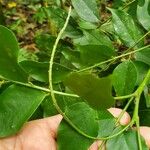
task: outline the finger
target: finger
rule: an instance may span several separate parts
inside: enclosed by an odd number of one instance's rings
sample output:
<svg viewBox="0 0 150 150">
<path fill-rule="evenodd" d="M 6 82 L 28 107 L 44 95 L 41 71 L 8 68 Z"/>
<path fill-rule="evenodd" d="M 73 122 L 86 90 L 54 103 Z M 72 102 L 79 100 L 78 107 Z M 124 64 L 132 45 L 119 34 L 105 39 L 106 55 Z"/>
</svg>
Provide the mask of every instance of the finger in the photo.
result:
<svg viewBox="0 0 150 150">
<path fill-rule="evenodd" d="M 143 137 L 145 140 L 148 147 L 150 148 L 150 127 L 140 127 L 140 132 Z"/>
<path fill-rule="evenodd" d="M 96 141 L 90 146 L 89 150 L 98 150 L 100 145 L 102 144 L 102 141 Z M 105 146 L 104 145 L 102 150 L 105 150 Z"/>
<path fill-rule="evenodd" d="M 98 142 L 96 141 L 90 146 L 89 150 L 97 150 L 98 148 Z"/>
<path fill-rule="evenodd" d="M 51 133 L 52 137 L 55 138 L 57 137 L 57 131 L 60 123 L 63 117 L 60 115 L 56 115 L 54 116 L 42 119 L 40 121 L 46 124 Z"/>
<path fill-rule="evenodd" d="M 130 116 L 126 111 L 120 120 L 120 124 L 123 125 L 127 125 L 131 120 Z M 122 111 L 122 109 L 116 108 L 111 108 L 107 110 L 116 118 L 118 118 Z"/>
<path fill-rule="evenodd" d="M 41 128 L 41 129 L 43 128 L 45 130 L 49 133 L 49 131 L 52 138 L 56 138 L 57 134 L 57 130 L 60 123 L 62 119 L 62 116 L 60 115 L 56 115 L 54 116 L 42 119 L 31 121 L 26 124 L 22 130 L 23 130 L 30 127 L 31 128 L 32 126 L 36 126 Z"/>
</svg>

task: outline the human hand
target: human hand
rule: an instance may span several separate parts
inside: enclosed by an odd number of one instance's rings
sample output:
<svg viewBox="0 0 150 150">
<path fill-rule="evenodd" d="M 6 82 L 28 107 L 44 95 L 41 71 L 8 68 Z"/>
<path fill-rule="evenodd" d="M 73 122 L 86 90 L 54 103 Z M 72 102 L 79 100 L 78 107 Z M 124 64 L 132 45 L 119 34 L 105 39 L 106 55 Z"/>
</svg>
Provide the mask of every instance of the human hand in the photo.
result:
<svg viewBox="0 0 150 150">
<path fill-rule="evenodd" d="M 33 121 L 26 123 L 20 132 L 16 135 L 11 137 L 5 138 L 0 140 L 0 150 L 56 150 L 57 144 L 56 145 L 57 130 L 60 123 L 62 119 L 62 117 L 61 115 L 57 115 L 55 116 L 43 119 Z M 142 127 L 140 128 L 141 134 L 145 139 L 148 146 L 150 147 L 150 128 L 146 127 Z M 126 112 L 120 121 L 120 124 L 125 125 L 129 123 L 130 121 L 130 117 Z M 108 110 L 115 116 L 113 117 L 118 117 L 121 112 L 121 110 L 120 109 L 112 108 Z M 100 142 L 96 142 L 88 149 L 91 150 L 98 150 L 98 146 L 99 146 L 101 142 L 99 141 Z"/>
<path fill-rule="evenodd" d="M 19 133 L 18 133 L 14 136 L 2 139 L 0 139 L 0 150 L 56 150 L 56 140 L 55 142 L 56 137 L 56 133 L 59 125 L 62 119 L 62 117 L 61 115 L 57 115 L 55 116 L 43 119 L 32 121 L 26 123 Z"/>
</svg>

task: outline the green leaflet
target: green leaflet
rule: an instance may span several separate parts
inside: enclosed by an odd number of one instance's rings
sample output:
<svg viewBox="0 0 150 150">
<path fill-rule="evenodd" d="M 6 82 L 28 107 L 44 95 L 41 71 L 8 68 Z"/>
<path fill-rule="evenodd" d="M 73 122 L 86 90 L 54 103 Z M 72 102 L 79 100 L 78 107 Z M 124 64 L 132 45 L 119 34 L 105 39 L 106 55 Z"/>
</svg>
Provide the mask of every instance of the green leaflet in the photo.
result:
<svg viewBox="0 0 150 150">
<path fill-rule="evenodd" d="M 97 110 L 98 120 L 99 126 L 98 137 L 105 137 L 110 136 L 113 131 L 115 127 L 116 120 L 115 119 L 112 115 L 111 113 L 110 113 L 106 110 L 100 111 L 102 110 L 98 111 Z"/>
<path fill-rule="evenodd" d="M 144 79 L 147 72 L 148 72 L 149 66 L 142 62 L 138 61 L 135 61 L 133 62 L 136 68 L 137 72 L 137 81 L 136 85 L 139 86 L 142 82 Z"/>
<path fill-rule="evenodd" d="M 79 134 L 63 120 L 60 125 L 59 128 L 57 141 L 58 147 L 57 145 L 58 150 L 79 150 L 77 149 L 83 150 L 87 150 L 94 141 L 95 140 L 91 140 L 86 138 Z"/>
<path fill-rule="evenodd" d="M 80 58 L 80 52 L 76 50 L 73 50 L 69 48 L 64 48 L 63 50 L 62 48 L 62 53 L 63 57 L 61 57 L 61 64 L 62 64 L 70 68 L 80 68 L 82 66 Z"/>
<path fill-rule="evenodd" d="M 150 30 L 150 11 L 149 7 L 150 5 L 150 1 L 149 0 L 145 0 L 143 4 L 141 4 L 140 0 L 139 3 L 137 7 L 137 16 L 138 20 L 144 28 L 148 31 Z"/>
<path fill-rule="evenodd" d="M 140 149 L 138 147 L 137 132 L 133 130 L 128 130 L 130 131 L 126 131 L 121 134 L 118 136 L 107 141 L 106 145 L 106 149 L 108 150 L 112 150 L 112 146 L 114 150 L 136 150 Z M 147 147 L 145 142 L 143 138 L 141 136 L 142 140 L 142 146 L 143 150 L 148 150 L 148 147 Z M 117 129 L 113 132 L 115 132 L 119 129 Z"/>
<path fill-rule="evenodd" d="M 87 73 L 79 74 L 81 73 L 72 73 L 66 78 L 65 82 L 64 82 L 67 87 L 75 93 L 79 95 L 82 98 L 86 100 L 88 104 L 94 108 L 99 109 L 105 109 L 113 106 L 115 102 L 114 98 L 113 98 L 111 93 L 112 87 L 111 81 L 110 77 L 98 78 L 95 76 L 91 74 Z"/>
<path fill-rule="evenodd" d="M 80 53 L 80 57 L 81 61 L 84 66 L 90 66 L 95 64 L 109 59 L 113 56 L 114 56 L 114 51 L 110 48 L 104 45 L 85 45 L 81 46 L 76 47 L 79 49 Z"/>
<path fill-rule="evenodd" d="M 11 86 L 1 93 L 0 98 L 0 129 L 1 127 L 0 137 L 5 137 L 9 136 L 18 132 L 18 131 L 22 126 L 31 116 L 38 107 L 46 95 L 45 93 L 34 89 L 16 85 L 11 85 Z"/>
<path fill-rule="evenodd" d="M 109 36 L 107 36 L 103 33 L 97 30 L 93 30 L 91 32 L 91 30 L 89 31 L 83 30 L 83 36 L 79 38 L 73 40 L 75 45 L 103 45 L 107 46 L 112 49 L 113 52 L 114 48 L 112 42 L 108 37 Z"/>
<path fill-rule="evenodd" d="M 24 60 L 24 61 L 19 62 L 20 65 L 24 71 L 28 74 L 29 74 L 29 77 L 34 79 L 38 81 L 44 82 L 48 82 L 48 71 L 49 65 L 48 63 L 44 63 L 40 62 Z"/>
<path fill-rule="evenodd" d="M 28 78 L 27 74 L 20 68 L 17 62 L 17 60 L 19 49 L 18 43 L 15 36 L 10 30 L 5 27 L 0 25 L 0 57 L 1 55 L 0 62 L 0 76 L 1 76 L 7 79 L 12 80 L 24 82 L 27 82 L 27 78 Z"/>
<path fill-rule="evenodd" d="M 71 0 L 74 7 L 79 16 L 83 19 L 90 22 L 99 22 L 99 14 L 97 5 L 96 0 L 89 0 L 91 1 L 87 0 Z"/>
<path fill-rule="evenodd" d="M 134 21 L 130 15 L 125 12 L 121 10 L 113 9 L 108 9 L 110 10 L 112 14 L 112 18 L 113 24 L 115 31 L 122 41 L 126 46 L 131 47 L 142 37 L 142 35 L 140 31 L 134 22 Z M 143 45 L 143 41 L 141 41 L 138 45 L 138 46 L 142 46 Z"/>
<path fill-rule="evenodd" d="M 96 137 L 97 135 L 98 128 L 98 124 L 95 118 L 96 118 L 96 114 L 94 110 L 92 109 L 86 104 L 82 102 L 83 103 L 78 103 L 71 106 L 72 107 L 67 108 L 65 113 L 70 120 L 82 131 L 89 135 Z M 60 125 L 58 132 L 58 150 L 76 150 L 78 149 L 83 150 L 87 150 L 94 141 L 95 140 L 93 140 L 86 138 L 78 133 L 71 127 L 63 121 Z M 80 144 L 81 143 L 83 144 Z"/>
<path fill-rule="evenodd" d="M 143 49 L 142 51 L 135 53 L 135 56 L 136 60 L 143 62 L 148 65 L 150 66 L 150 48 L 145 48 L 147 49 Z"/>
<path fill-rule="evenodd" d="M 131 94 L 133 91 L 137 81 L 137 73 L 136 69 L 134 65 L 131 61 L 126 61 L 120 64 L 114 69 L 113 74 L 113 85 L 117 95 L 120 96 Z"/>
<path fill-rule="evenodd" d="M 41 62 L 31 61 L 25 60 L 27 61 L 23 61 L 19 63 L 23 69 L 24 70 L 29 74 L 29 76 L 38 81 L 44 82 L 48 82 L 48 75 L 49 63 L 45 62 Z M 59 64 L 55 63 L 54 62 L 53 73 L 53 81 L 54 83 L 58 83 L 65 79 L 65 78 L 71 71 L 71 70 Z"/>
<path fill-rule="evenodd" d="M 86 103 L 82 102 L 81 102 L 70 106 L 71 107 L 66 108 L 65 114 L 81 131 L 90 136 L 96 137 L 99 136 L 99 137 L 103 135 L 104 136 L 110 135 L 114 126 L 110 123 L 112 121 L 113 123 L 114 119 L 114 118 L 107 110 L 98 112 L 89 107 Z M 58 150 L 76 150 L 78 149 L 83 150 L 87 150 L 94 141 L 85 137 L 77 132 L 64 121 L 62 121 L 59 128 L 58 133 Z M 110 130 L 105 131 L 106 126 L 106 124 L 109 129 Z"/>
<path fill-rule="evenodd" d="M 79 25 L 82 29 L 91 30 L 92 29 L 96 29 L 97 27 L 98 26 L 93 23 L 85 21 L 81 19 L 78 24 L 79 24 Z"/>
</svg>

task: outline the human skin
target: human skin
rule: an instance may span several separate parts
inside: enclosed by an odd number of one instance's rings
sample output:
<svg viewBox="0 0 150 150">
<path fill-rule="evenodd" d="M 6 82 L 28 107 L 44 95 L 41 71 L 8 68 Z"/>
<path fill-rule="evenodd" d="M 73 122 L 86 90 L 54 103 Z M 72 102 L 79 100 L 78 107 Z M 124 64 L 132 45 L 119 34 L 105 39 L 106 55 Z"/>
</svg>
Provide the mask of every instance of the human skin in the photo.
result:
<svg viewBox="0 0 150 150">
<path fill-rule="evenodd" d="M 56 150 L 57 144 L 56 145 L 57 131 L 58 127 L 62 119 L 62 117 L 61 115 L 57 115 L 55 116 L 43 119 L 33 121 L 26 123 L 22 129 L 21 128 L 20 132 L 15 135 L 11 137 L 0 139 L 0 150 Z M 150 128 L 146 127 L 142 127 L 140 128 L 141 134 L 145 139 L 148 146 L 150 147 Z M 120 121 L 120 124 L 125 125 L 129 123 L 130 121 L 130 117 L 126 112 Z M 109 110 L 111 114 L 115 117 L 118 117 L 122 110 L 114 108 L 110 108 Z M 98 146 L 101 142 L 100 141 L 92 144 L 92 146 L 88 149 L 91 150 L 98 150 Z"/>
</svg>

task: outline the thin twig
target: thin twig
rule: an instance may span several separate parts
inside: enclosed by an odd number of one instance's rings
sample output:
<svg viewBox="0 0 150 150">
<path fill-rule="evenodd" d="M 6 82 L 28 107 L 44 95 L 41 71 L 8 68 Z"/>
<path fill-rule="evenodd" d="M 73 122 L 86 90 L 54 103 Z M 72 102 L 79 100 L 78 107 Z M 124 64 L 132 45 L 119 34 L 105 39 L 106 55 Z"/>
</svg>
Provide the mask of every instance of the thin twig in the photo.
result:
<svg viewBox="0 0 150 150">
<path fill-rule="evenodd" d="M 99 66 L 110 62 L 124 57 L 127 56 L 128 56 L 137 52 L 142 51 L 142 50 L 147 48 L 150 47 L 150 45 L 145 46 L 143 47 L 130 52 L 117 56 L 105 61 L 101 62 L 89 67 L 83 69 L 76 72 L 83 72 L 94 68 Z"/>
</svg>

